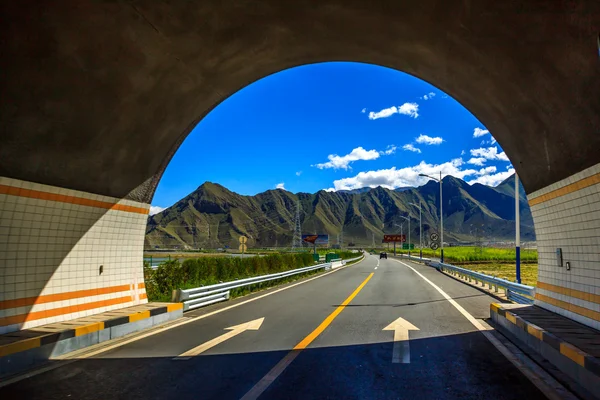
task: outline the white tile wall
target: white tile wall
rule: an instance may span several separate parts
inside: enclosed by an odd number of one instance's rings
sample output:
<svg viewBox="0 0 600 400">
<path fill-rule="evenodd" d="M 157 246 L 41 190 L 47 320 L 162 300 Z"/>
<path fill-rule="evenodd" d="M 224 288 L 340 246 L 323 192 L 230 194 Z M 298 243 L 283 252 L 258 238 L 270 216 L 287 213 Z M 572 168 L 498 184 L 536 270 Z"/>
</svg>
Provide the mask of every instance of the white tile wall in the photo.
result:
<svg viewBox="0 0 600 400">
<path fill-rule="evenodd" d="M 123 285 L 132 285 L 133 303 L 111 306 L 115 309 L 146 302 L 138 296 L 146 291 L 138 288 L 138 283 L 143 283 L 143 245 L 147 214 L 109 209 L 5 194 L 0 194 L 0 301 Z M 15 187 L 137 207 L 148 210 L 150 205 L 130 201 L 0 177 L 0 185 Z M 0 310 L 0 318 L 31 312 L 31 306 L 19 310 L 11 309 Z M 68 315 L 27 322 L 29 327 L 67 319 Z M 89 315 L 101 311 L 91 310 L 80 314 Z M 13 326 L 9 328 L 4 324 L 2 331 L 18 329 Z M 103 265 L 103 274 L 99 273 L 99 265 Z M 79 299 L 72 304 L 81 304 Z"/>
<path fill-rule="evenodd" d="M 600 295 L 600 184 L 596 184 L 536 205 L 531 207 L 537 237 L 539 266 L 538 281 L 595 295 Z M 569 177 L 528 195 L 529 200 L 548 193 L 600 173 L 600 163 Z M 600 304 L 582 300 L 539 288 L 538 292 L 549 297 L 567 302 L 595 311 L 600 311 Z M 538 300 L 536 304 L 593 327 L 600 329 L 600 322 L 592 319 Z M 563 255 L 563 268 L 558 267 L 556 248 L 561 248 Z M 568 272 L 564 265 L 569 260 L 572 269 Z"/>
</svg>

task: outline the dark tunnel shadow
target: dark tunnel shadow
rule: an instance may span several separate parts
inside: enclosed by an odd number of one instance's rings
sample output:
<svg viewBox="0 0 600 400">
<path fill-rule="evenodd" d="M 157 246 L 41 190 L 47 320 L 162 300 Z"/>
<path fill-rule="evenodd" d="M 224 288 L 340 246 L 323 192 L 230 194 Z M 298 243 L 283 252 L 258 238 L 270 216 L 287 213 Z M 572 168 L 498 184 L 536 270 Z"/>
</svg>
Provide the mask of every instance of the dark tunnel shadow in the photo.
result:
<svg viewBox="0 0 600 400">
<path fill-rule="evenodd" d="M 344 306 L 346 307 L 396 307 L 413 306 L 423 304 L 433 303 L 440 302 L 444 302 L 448 300 L 442 298 L 440 299 L 432 300 L 416 302 L 405 303 L 395 304 L 350 304 Z M 454 300 L 461 299 L 481 297 L 490 297 L 486 294 L 479 294 L 477 295 L 472 295 L 456 297 L 453 297 Z M 336 308 L 342 305 L 332 305 L 332 307 Z"/>
<path fill-rule="evenodd" d="M 411 364 L 394 364 L 392 362 L 393 341 L 326 347 L 312 347 L 303 351 L 259 398 L 262 399 L 451 399 L 546 399 L 540 391 L 478 332 L 426 338 L 410 339 Z M 97 358 L 80 360 L 1 388 L 0 398 L 7 399 L 211 399 L 239 399 L 258 382 L 287 354 L 289 350 L 262 351 L 234 354 L 215 354 L 220 347 L 215 347 L 210 354 L 200 355 L 187 360 L 175 360 L 171 357 L 129 358 Z M 227 345 L 221 344 L 221 351 L 226 351 Z"/>
</svg>

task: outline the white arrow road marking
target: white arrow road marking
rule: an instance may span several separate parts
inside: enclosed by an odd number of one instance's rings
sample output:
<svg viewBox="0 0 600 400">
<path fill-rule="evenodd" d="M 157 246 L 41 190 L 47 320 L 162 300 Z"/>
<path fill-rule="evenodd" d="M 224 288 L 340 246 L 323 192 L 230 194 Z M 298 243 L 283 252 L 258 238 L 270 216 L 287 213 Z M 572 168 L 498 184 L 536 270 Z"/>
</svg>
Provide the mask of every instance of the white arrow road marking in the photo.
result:
<svg viewBox="0 0 600 400">
<path fill-rule="evenodd" d="M 258 330 L 261 326 L 264 320 L 264 317 L 234 326 L 225 329 L 230 331 L 204 343 L 174 358 L 174 360 L 187 360 L 204 352 L 219 344 L 240 334 L 248 330 Z"/>
<path fill-rule="evenodd" d="M 393 348 L 392 363 L 402 363 L 406 364 L 410 363 L 410 355 L 409 332 L 411 330 L 420 330 L 409 322 L 400 317 L 382 330 L 390 330 L 394 331 L 394 343 Z"/>
</svg>

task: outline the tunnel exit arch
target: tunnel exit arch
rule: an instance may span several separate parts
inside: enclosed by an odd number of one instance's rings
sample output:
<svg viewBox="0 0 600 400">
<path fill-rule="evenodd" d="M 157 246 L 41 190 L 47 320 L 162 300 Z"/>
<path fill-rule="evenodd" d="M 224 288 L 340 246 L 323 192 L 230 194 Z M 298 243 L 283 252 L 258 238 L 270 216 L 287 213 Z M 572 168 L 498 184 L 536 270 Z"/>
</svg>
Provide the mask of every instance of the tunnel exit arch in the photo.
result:
<svg viewBox="0 0 600 400">
<path fill-rule="evenodd" d="M 146 301 L 141 274 L 143 235 L 149 203 L 162 173 L 181 142 L 202 117 L 232 93 L 263 77 L 297 65 L 336 60 L 349 60 L 387 66 L 430 82 L 459 101 L 487 126 L 509 156 L 526 189 L 533 212 L 540 251 L 540 277 L 539 304 L 597 328 L 600 324 L 599 301 L 600 289 L 598 244 L 600 153 L 600 82 L 597 78 L 598 3 L 594 1 L 516 2 L 429 0 L 418 2 L 303 0 L 290 4 L 273 0 L 257 2 L 215 1 L 196 3 L 118 2 L 99 3 L 80 0 L 67 9 L 48 2 L 21 1 L 0 6 L 6 21 L 1 27 L 1 62 L 0 137 L 0 195 L 3 298 L 0 302 L 0 333 L 26 327 Z M 557 268 L 553 253 L 561 246 L 565 260 L 572 260 L 572 271 Z M 60 303 L 65 298 L 77 306 L 73 309 Z M 107 273 L 97 273 L 101 264 Z"/>
</svg>

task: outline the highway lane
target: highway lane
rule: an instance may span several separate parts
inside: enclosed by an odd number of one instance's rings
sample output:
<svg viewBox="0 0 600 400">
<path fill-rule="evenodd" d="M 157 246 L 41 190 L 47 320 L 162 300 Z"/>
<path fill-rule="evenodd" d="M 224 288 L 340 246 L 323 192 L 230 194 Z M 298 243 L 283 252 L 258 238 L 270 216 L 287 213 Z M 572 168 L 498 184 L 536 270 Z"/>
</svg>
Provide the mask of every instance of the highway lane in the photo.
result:
<svg viewBox="0 0 600 400">
<path fill-rule="evenodd" d="M 500 399 L 545 398 L 471 323 L 434 288 L 410 268 L 393 260 L 381 260 L 370 255 L 361 263 L 280 291 L 276 289 L 253 295 L 186 314 L 198 317 L 220 309 L 224 311 L 53 370 L 0 389 L 1 398 L 55 399 L 62 398 L 92 399 L 121 398 L 134 399 L 203 398 L 240 399 L 259 384 L 263 390 L 260 399 L 293 398 L 422 398 Z M 442 289 L 476 318 L 488 317 L 491 297 L 439 273 L 431 268 L 412 263 L 406 263 Z M 382 329 L 401 317 L 420 330 L 409 332 L 410 363 L 392 363 L 394 331 Z M 264 317 L 258 330 L 244 331 L 187 360 L 177 360 L 178 356 L 228 332 L 225 328 Z M 291 350 L 314 332 L 324 322 L 330 321 L 304 350 L 295 352 L 293 361 L 274 375 L 272 369 L 289 356 Z M 275 379 L 262 386 L 269 371 Z M 343 308 L 339 306 L 354 293 L 355 297 Z"/>
</svg>

